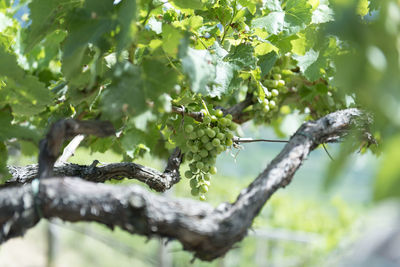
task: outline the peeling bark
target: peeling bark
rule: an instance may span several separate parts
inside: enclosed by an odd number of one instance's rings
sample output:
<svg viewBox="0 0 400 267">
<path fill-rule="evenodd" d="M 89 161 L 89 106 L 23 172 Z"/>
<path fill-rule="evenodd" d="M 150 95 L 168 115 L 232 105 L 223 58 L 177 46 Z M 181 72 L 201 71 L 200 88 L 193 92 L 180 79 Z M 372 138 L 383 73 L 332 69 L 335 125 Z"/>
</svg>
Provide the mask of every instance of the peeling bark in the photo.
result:
<svg viewBox="0 0 400 267">
<path fill-rule="evenodd" d="M 276 190 L 289 184 L 294 174 L 310 152 L 322 143 L 335 142 L 352 131 L 365 131 L 365 123 L 370 121 L 358 109 L 347 109 L 330 114 L 316 121 L 310 121 L 303 124 L 280 153 L 254 181 L 242 191 L 234 203 L 222 203 L 216 209 L 206 203 L 187 199 L 179 199 L 169 198 L 151 193 L 138 186 L 118 186 L 93 183 L 76 178 L 52 178 L 41 180 L 38 196 L 40 207 L 45 218 L 57 217 L 67 221 L 93 221 L 101 223 L 112 228 L 117 226 L 131 233 L 149 236 L 155 235 L 177 240 L 182 244 L 184 249 L 193 252 L 195 256 L 203 260 L 211 261 L 223 255 L 232 248 L 235 243 L 246 237 L 247 231 L 265 203 Z M 24 231 L 35 225 L 40 220 L 35 210 L 32 187 L 28 184 L 20 187 L 11 187 L 0 190 L 0 241 L 3 242 L 11 237 L 23 235 Z"/>
</svg>

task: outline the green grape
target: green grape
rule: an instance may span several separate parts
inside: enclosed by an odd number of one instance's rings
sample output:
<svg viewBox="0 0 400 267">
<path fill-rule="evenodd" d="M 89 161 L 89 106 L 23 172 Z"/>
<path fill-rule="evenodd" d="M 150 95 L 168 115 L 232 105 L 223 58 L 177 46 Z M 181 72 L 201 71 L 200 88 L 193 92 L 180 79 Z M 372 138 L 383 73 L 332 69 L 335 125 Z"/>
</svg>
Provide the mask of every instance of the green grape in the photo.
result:
<svg viewBox="0 0 400 267">
<path fill-rule="evenodd" d="M 192 164 L 189 164 L 189 167 L 192 173 L 198 172 L 196 171 L 198 170 L 195 164 L 194 163 L 190 163 Z"/>
<path fill-rule="evenodd" d="M 214 115 L 212 115 L 211 118 L 211 122 L 216 122 L 217 121 L 217 117 Z"/>
<path fill-rule="evenodd" d="M 205 173 L 203 177 L 206 181 L 209 181 L 211 179 L 211 175 L 209 173 Z"/>
<path fill-rule="evenodd" d="M 197 135 L 200 139 L 200 137 L 204 136 L 205 132 L 203 129 L 199 129 L 197 132 Z"/>
<path fill-rule="evenodd" d="M 233 138 L 233 134 L 230 132 L 228 132 L 224 135 L 226 135 L 226 139 L 228 139 L 228 140 Z"/>
<path fill-rule="evenodd" d="M 210 167 L 209 173 L 213 175 L 217 173 L 217 168 L 215 166 L 211 166 L 213 167 Z"/>
<path fill-rule="evenodd" d="M 187 151 L 185 158 L 187 159 L 185 160 L 191 161 L 193 158 L 193 154 L 190 150 L 188 153 Z"/>
<path fill-rule="evenodd" d="M 234 119 L 233 118 L 231 114 L 228 114 L 224 117 L 230 120 Z"/>
<path fill-rule="evenodd" d="M 208 136 L 204 135 L 201 137 L 201 142 L 204 143 L 204 144 L 209 142 L 209 140 Z M 208 130 L 207 128 L 206 132 Z"/>
<path fill-rule="evenodd" d="M 220 144 L 220 140 L 216 138 L 212 140 L 212 145 L 216 147 L 218 147 Z"/>
<path fill-rule="evenodd" d="M 214 157 L 218 155 L 218 152 L 215 150 L 211 150 L 209 153 L 210 155 Z"/>
<path fill-rule="evenodd" d="M 281 71 L 282 75 L 288 76 L 293 75 L 293 72 L 291 70 L 287 69 L 284 69 Z"/>
<path fill-rule="evenodd" d="M 237 125 L 234 123 L 232 123 L 229 127 L 229 129 L 233 131 L 237 129 Z"/>
<path fill-rule="evenodd" d="M 269 103 L 268 105 L 264 105 L 263 107 L 263 111 L 266 112 L 270 111 L 270 108 Z M 272 99 L 271 101 L 273 101 Z"/>
<path fill-rule="evenodd" d="M 203 172 L 208 172 L 209 170 L 209 166 L 205 164 L 204 163 L 204 167 L 202 169 Z"/>
<path fill-rule="evenodd" d="M 198 186 L 198 182 L 196 178 L 192 178 L 190 181 L 190 187 L 192 188 L 196 188 Z"/>
<path fill-rule="evenodd" d="M 199 169 L 203 169 L 204 165 L 204 163 L 200 161 L 196 162 L 196 167 Z"/>
<path fill-rule="evenodd" d="M 221 133 L 219 133 L 216 135 L 216 139 L 217 138 L 221 141 L 225 140 L 225 134 Z"/>
<path fill-rule="evenodd" d="M 208 151 L 206 149 L 202 149 L 199 153 L 201 157 L 205 158 L 206 157 L 208 156 Z"/>
<path fill-rule="evenodd" d="M 210 151 L 214 149 L 214 145 L 213 147 L 212 142 L 211 144 L 210 142 L 206 144 L 205 147 L 208 151 Z"/>
<path fill-rule="evenodd" d="M 282 75 L 277 73 L 272 75 L 274 80 L 280 80 L 282 77 Z"/>
<path fill-rule="evenodd" d="M 186 171 L 184 175 L 185 175 L 185 177 L 189 179 L 192 178 L 193 175 L 191 171 L 189 170 L 187 171 Z"/>
<path fill-rule="evenodd" d="M 219 153 L 223 153 L 221 152 L 225 151 L 225 147 L 226 146 L 220 145 L 218 146 L 217 147 L 217 152 Z"/>
<path fill-rule="evenodd" d="M 199 196 L 201 197 L 199 197 L 201 201 L 205 201 L 206 199 L 205 195 L 203 194 L 201 195 Z"/>
<path fill-rule="evenodd" d="M 210 116 L 208 115 L 206 115 L 203 119 L 203 123 L 207 124 L 211 123 L 212 120 Z"/>
<path fill-rule="evenodd" d="M 227 125 L 229 121 L 229 120 L 225 118 L 221 118 L 219 122 L 221 124 L 219 125 L 226 126 L 227 126 Z"/>
<path fill-rule="evenodd" d="M 277 73 L 281 72 L 281 68 L 278 66 L 276 66 L 272 68 L 271 71 L 275 73 Z"/>
<path fill-rule="evenodd" d="M 202 159 L 201 155 L 199 154 L 194 154 L 193 159 L 194 161 L 198 161 Z"/>
<path fill-rule="evenodd" d="M 191 132 L 188 134 L 188 138 L 191 140 L 193 140 L 197 138 L 197 136 L 195 132 Z"/>
<path fill-rule="evenodd" d="M 193 153 L 197 153 L 199 149 L 198 146 L 193 145 L 193 146 L 190 147 L 190 151 Z"/>
<path fill-rule="evenodd" d="M 269 103 L 269 107 L 272 109 L 276 107 L 276 104 L 274 100 L 271 100 Z"/>
<path fill-rule="evenodd" d="M 285 81 L 283 80 L 279 80 L 278 79 L 277 84 L 278 85 L 274 86 L 280 88 L 285 86 Z"/>
<path fill-rule="evenodd" d="M 276 89 L 272 89 L 271 94 L 272 92 L 272 96 L 277 97 L 279 95 L 279 91 Z"/>
<path fill-rule="evenodd" d="M 200 187 L 200 192 L 203 193 L 207 193 L 208 191 L 208 186 L 204 184 L 203 183 Z"/>
<path fill-rule="evenodd" d="M 232 139 L 227 139 L 225 143 L 226 146 L 231 146 L 233 143 Z"/>
<path fill-rule="evenodd" d="M 214 134 L 218 134 L 220 131 L 221 130 L 217 127 L 213 127 L 212 130 L 216 133 Z"/>
<path fill-rule="evenodd" d="M 194 129 L 193 125 L 189 125 L 191 124 L 185 126 L 185 132 L 187 133 L 191 133 Z"/>
<path fill-rule="evenodd" d="M 265 106 L 269 104 L 269 100 L 268 99 L 264 99 L 262 104 Z"/>
<path fill-rule="evenodd" d="M 206 132 L 207 136 L 211 138 L 215 137 L 216 133 L 213 129 L 208 128 L 207 130 L 206 128 Z"/>
<path fill-rule="evenodd" d="M 191 194 L 194 196 L 198 196 L 199 194 L 199 188 L 192 188 L 191 190 Z"/>
<path fill-rule="evenodd" d="M 215 116 L 220 118 L 221 117 L 223 116 L 223 111 L 219 109 L 215 110 Z"/>
</svg>

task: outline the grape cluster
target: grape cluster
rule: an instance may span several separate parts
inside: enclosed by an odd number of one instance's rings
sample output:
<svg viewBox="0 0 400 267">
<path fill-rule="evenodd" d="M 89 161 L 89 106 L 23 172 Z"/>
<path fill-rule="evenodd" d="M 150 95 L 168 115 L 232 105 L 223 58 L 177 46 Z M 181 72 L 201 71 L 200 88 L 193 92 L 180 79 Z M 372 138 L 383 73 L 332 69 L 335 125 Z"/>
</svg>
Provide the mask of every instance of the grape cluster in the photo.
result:
<svg viewBox="0 0 400 267">
<path fill-rule="evenodd" d="M 217 155 L 224 151 L 233 144 L 233 135 L 231 131 L 236 129 L 237 125 L 232 122 L 232 116 L 229 114 L 224 117 L 222 110 L 213 110 L 207 111 L 203 110 L 204 114 L 203 121 L 201 122 L 194 121 L 190 124 L 186 123 L 184 128 L 187 138 L 186 147 L 188 151 L 185 155 L 185 159 L 190 162 L 189 169 L 185 173 L 186 178 L 190 179 L 191 194 L 194 196 L 200 196 L 201 201 L 205 199 L 205 194 L 209 188 L 211 175 L 216 173 L 217 169 L 215 166 Z"/>
<path fill-rule="evenodd" d="M 278 100 L 278 96 L 282 93 L 287 93 L 288 89 L 286 85 L 291 80 L 292 71 L 288 69 L 282 69 L 278 66 L 274 66 L 271 70 L 267 78 L 262 81 L 262 83 L 264 94 L 264 99 L 259 95 L 258 90 L 253 92 L 253 96 L 255 104 L 253 104 L 254 119 L 256 123 L 261 123 L 266 121 L 270 116 L 270 111 L 277 109 Z"/>
</svg>

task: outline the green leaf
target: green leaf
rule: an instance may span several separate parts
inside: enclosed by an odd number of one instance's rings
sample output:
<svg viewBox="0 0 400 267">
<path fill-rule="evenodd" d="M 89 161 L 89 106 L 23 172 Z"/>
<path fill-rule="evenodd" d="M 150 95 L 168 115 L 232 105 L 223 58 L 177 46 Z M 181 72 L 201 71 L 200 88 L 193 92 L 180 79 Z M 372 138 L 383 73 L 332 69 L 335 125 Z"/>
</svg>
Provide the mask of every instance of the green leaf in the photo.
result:
<svg viewBox="0 0 400 267">
<path fill-rule="evenodd" d="M 259 58 L 258 64 L 260 67 L 261 71 L 261 75 L 262 77 L 269 73 L 269 72 L 274 65 L 278 58 L 278 54 L 273 51 L 269 53 L 260 57 Z"/>
<path fill-rule="evenodd" d="M 240 44 L 240 45 L 232 47 L 229 53 L 225 58 L 225 60 L 236 66 L 239 69 L 254 69 L 256 66 L 257 59 L 254 55 L 254 47 L 250 44 Z"/>
<path fill-rule="evenodd" d="M 120 31 L 117 37 L 118 42 L 117 47 L 117 51 L 121 51 L 125 48 L 129 41 L 130 37 L 131 23 L 135 20 L 136 16 L 136 1 L 134 0 L 122 0 L 118 5 L 119 10 L 118 11 L 118 19 L 120 27 Z"/>
<path fill-rule="evenodd" d="M 167 24 L 163 24 L 162 29 L 162 37 L 163 41 L 162 46 L 163 50 L 169 55 L 173 57 L 177 55 L 180 42 L 180 41 L 183 37 L 183 35 L 180 30 L 177 29 L 172 26 Z"/>
<path fill-rule="evenodd" d="M 25 50 L 29 51 L 38 43 L 43 39 L 50 33 L 57 29 L 61 24 L 61 19 L 63 19 L 70 10 L 81 5 L 84 1 L 78 1 L 62 0 L 58 1 L 48 0 L 36 0 L 30 2 L 29 6 L 30 12 L 30 18 L 32 22 L 30 26 L 26 29 L 26 39 L 23 41 L 26 45 Z"/>
<path fill-rule="evenodd" d="M 181 59 L 183 72 L 188 75 L 190 82 L 190 87 L 193 92 L 200 93 L 204 95 L 208 95 L 209 89 L 209 85 L 214 82 L 216 73 L 216 69 L 213 63 L 213 59 L 209 51 L 205 50 L 198 50 L 188 47 L 180 49 L 180 55 Z"/>
<path fill-rule="evenodd" d="M 11 176 L 8 170 L 7 166 L 8 152 L 6 146 L 3 142 L 0 142 L 0 184 L 4 184 Z"/>
<path fill-rule="evenodd" d="M 287 35 L 291 35 L 296 33 L 300 31 L 306 27 L 311 21 L 312 15 L 312 6 L 305 0 L 288 0 L 284 10 L 280 10 L 274 1 L 274 4 L 270 3 L 270 8 L 274 11 L 263 17 L 257 18 L 252 21 L 252 27 L 265 29 L 271 34 L 277 35 L 282 32 Z"/>
<path fill-rule="evenodd" d="M 204 8 L 204 4 L 203 3 L 201 0 L 173 0 L 172 2 L 176 4 L 179 8 L 188 9 L 202 9 Z"/>
<path fill-rule="evenodd" d="M 127 62 L 128 63 L 116 65 L 114 72 L 115 80 L 110 86 L 106 88 L 101 98 L 101 107 L 104 117 L 111 120 L 117 120 L 124 116 L 135 116 L 140 114 L 147 109 L 145 91 L 144 93 L 141 77 L 141 73 L 140 68 Z"/>
<path fill-rule="evenodd" d="M 335 20 L 334 19 L 333 15 L 334 17 L 333 10 L 329 7 L 329 3 L 328 0 L 320 0 L 318 5 L 316 9 L 313 11 L 312 16 L 312 23 L 315 24 L 320 24 Z"/>
<path fill-rule="evenodd" d="M 320 59 L 320 53 L 317 51 L 313 51 L 315 50 L 311 49 L 305 53 L 304 56 L 299 56 L 295 55 L 292 57 L 298 61 L 298 65 L 300 69 L 303 73 L 309 80 L 313 81 L 317 80 L 320 76 L 320 67 L 324 67 Z"/>
<path fill-rule="evenodd" d="M 383 154 L 383 158 L 379 167 L 378 175 L 375 180 L 374 191 L 374 200 L 377 201 L 395 197 L 399 199 L 400 195 L 399 187 L 400 189 L 400 166 L 397 160 L 400 156 L 400 150 L 398 149 L 400 146 L 400 135 L 396 134 L 398 135 L 393 136 L 390 140 L 386 140 L 384 149 Z"/>
<path fill-rule="evenodd" d="M 4 47 L 0 45 L 0 58 L 2 59 L 0 62 L 0 77 L 4 77 L 3 79 L 4 87 L 0 87 L 0 107 L 4 106 L 8 104 L 12 107 L 14 113 L 21 115 L 25 115 L 30 116 L 41 112 L 45 107 L 51 103 L 51 99 L 50 92 L 36 77 L 26 74 L 23 69 L 18 66 L 15 56 L 7 52 Z"/>
</svg>

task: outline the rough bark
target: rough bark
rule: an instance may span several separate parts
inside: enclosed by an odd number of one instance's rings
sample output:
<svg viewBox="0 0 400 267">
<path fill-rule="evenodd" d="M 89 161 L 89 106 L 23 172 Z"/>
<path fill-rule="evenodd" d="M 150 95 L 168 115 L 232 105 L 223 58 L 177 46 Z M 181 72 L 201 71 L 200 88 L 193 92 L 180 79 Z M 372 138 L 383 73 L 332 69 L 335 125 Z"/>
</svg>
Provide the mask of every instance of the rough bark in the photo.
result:
<svg viewBox="0 0 400 267">
<path fill-rule="evenodd" d="M 234 203 L 222 203 L 216 209 L 206 203 L 187 199 L 179 199 L 169 198 L 148 192 L 139 186 L 119 186 L 94 183 L 75 178 L 52 178 L 41 180 L 37 197 L 44 218 L 57 217 L 67 221 L 95 221 L 106 225 L 112 228 L 117 226 L 131 233 L 149 236 L 155 235 L 177 240 L 182 244 L 184 249 L 193 252 L 195 256 L 203 260 L 212 260 L 223 255 L 232 248 L 235 243 L 246 237 L 247 231 L 265 203 L 276 190 L 289 184 L 294 174 L 310 152 L 322 143 L 337 141 L 354 129 L 361 132 L 365 130 L 365 123 L 370 120 L 357 109 L 347 109 L 330 114 L 316 121 L 310 121 L 303 124 L 280 153 L 254 181 L 241 192 Z M 11 187 L 0 190 L 0 241 L 4 241 L 12 237 L 22 235 L 24 231 L 35 225 L 39 219 L 35 207 L 32 186 L 28 184 L 20 187 Z"/>
<path fill-rule="evenodd" d="M 85 180 L 100 183 L 113 179 L 120 180 L 125 179 L 135 179 L 144 183 L 154 190 L 159 192 L 163 192 L 169 189 L 180 180 L 179 170 L 179 166 L 182 160 L 182 156 L 179 149 L 176 149 L 171 155 L 166 168 L 164 172 L 137 164 L 128 162 L 106 164 L 98 166 L 98 161 L 94 161 L 90 166 L 70 163 L 66 163 L 66 162 L 55 165 L 53 172 L 55 177 L 67 177 L 65 176 L 79 177 Z M 9 170 L 12 176 L 13 177 L 4 184 L 0 186 L 0 188 L 21 185 L 29 183 L 34 179 L 38 177 L 38 164 L 23 166 L 24 167 L 8 166 Z"/>
</svg>

